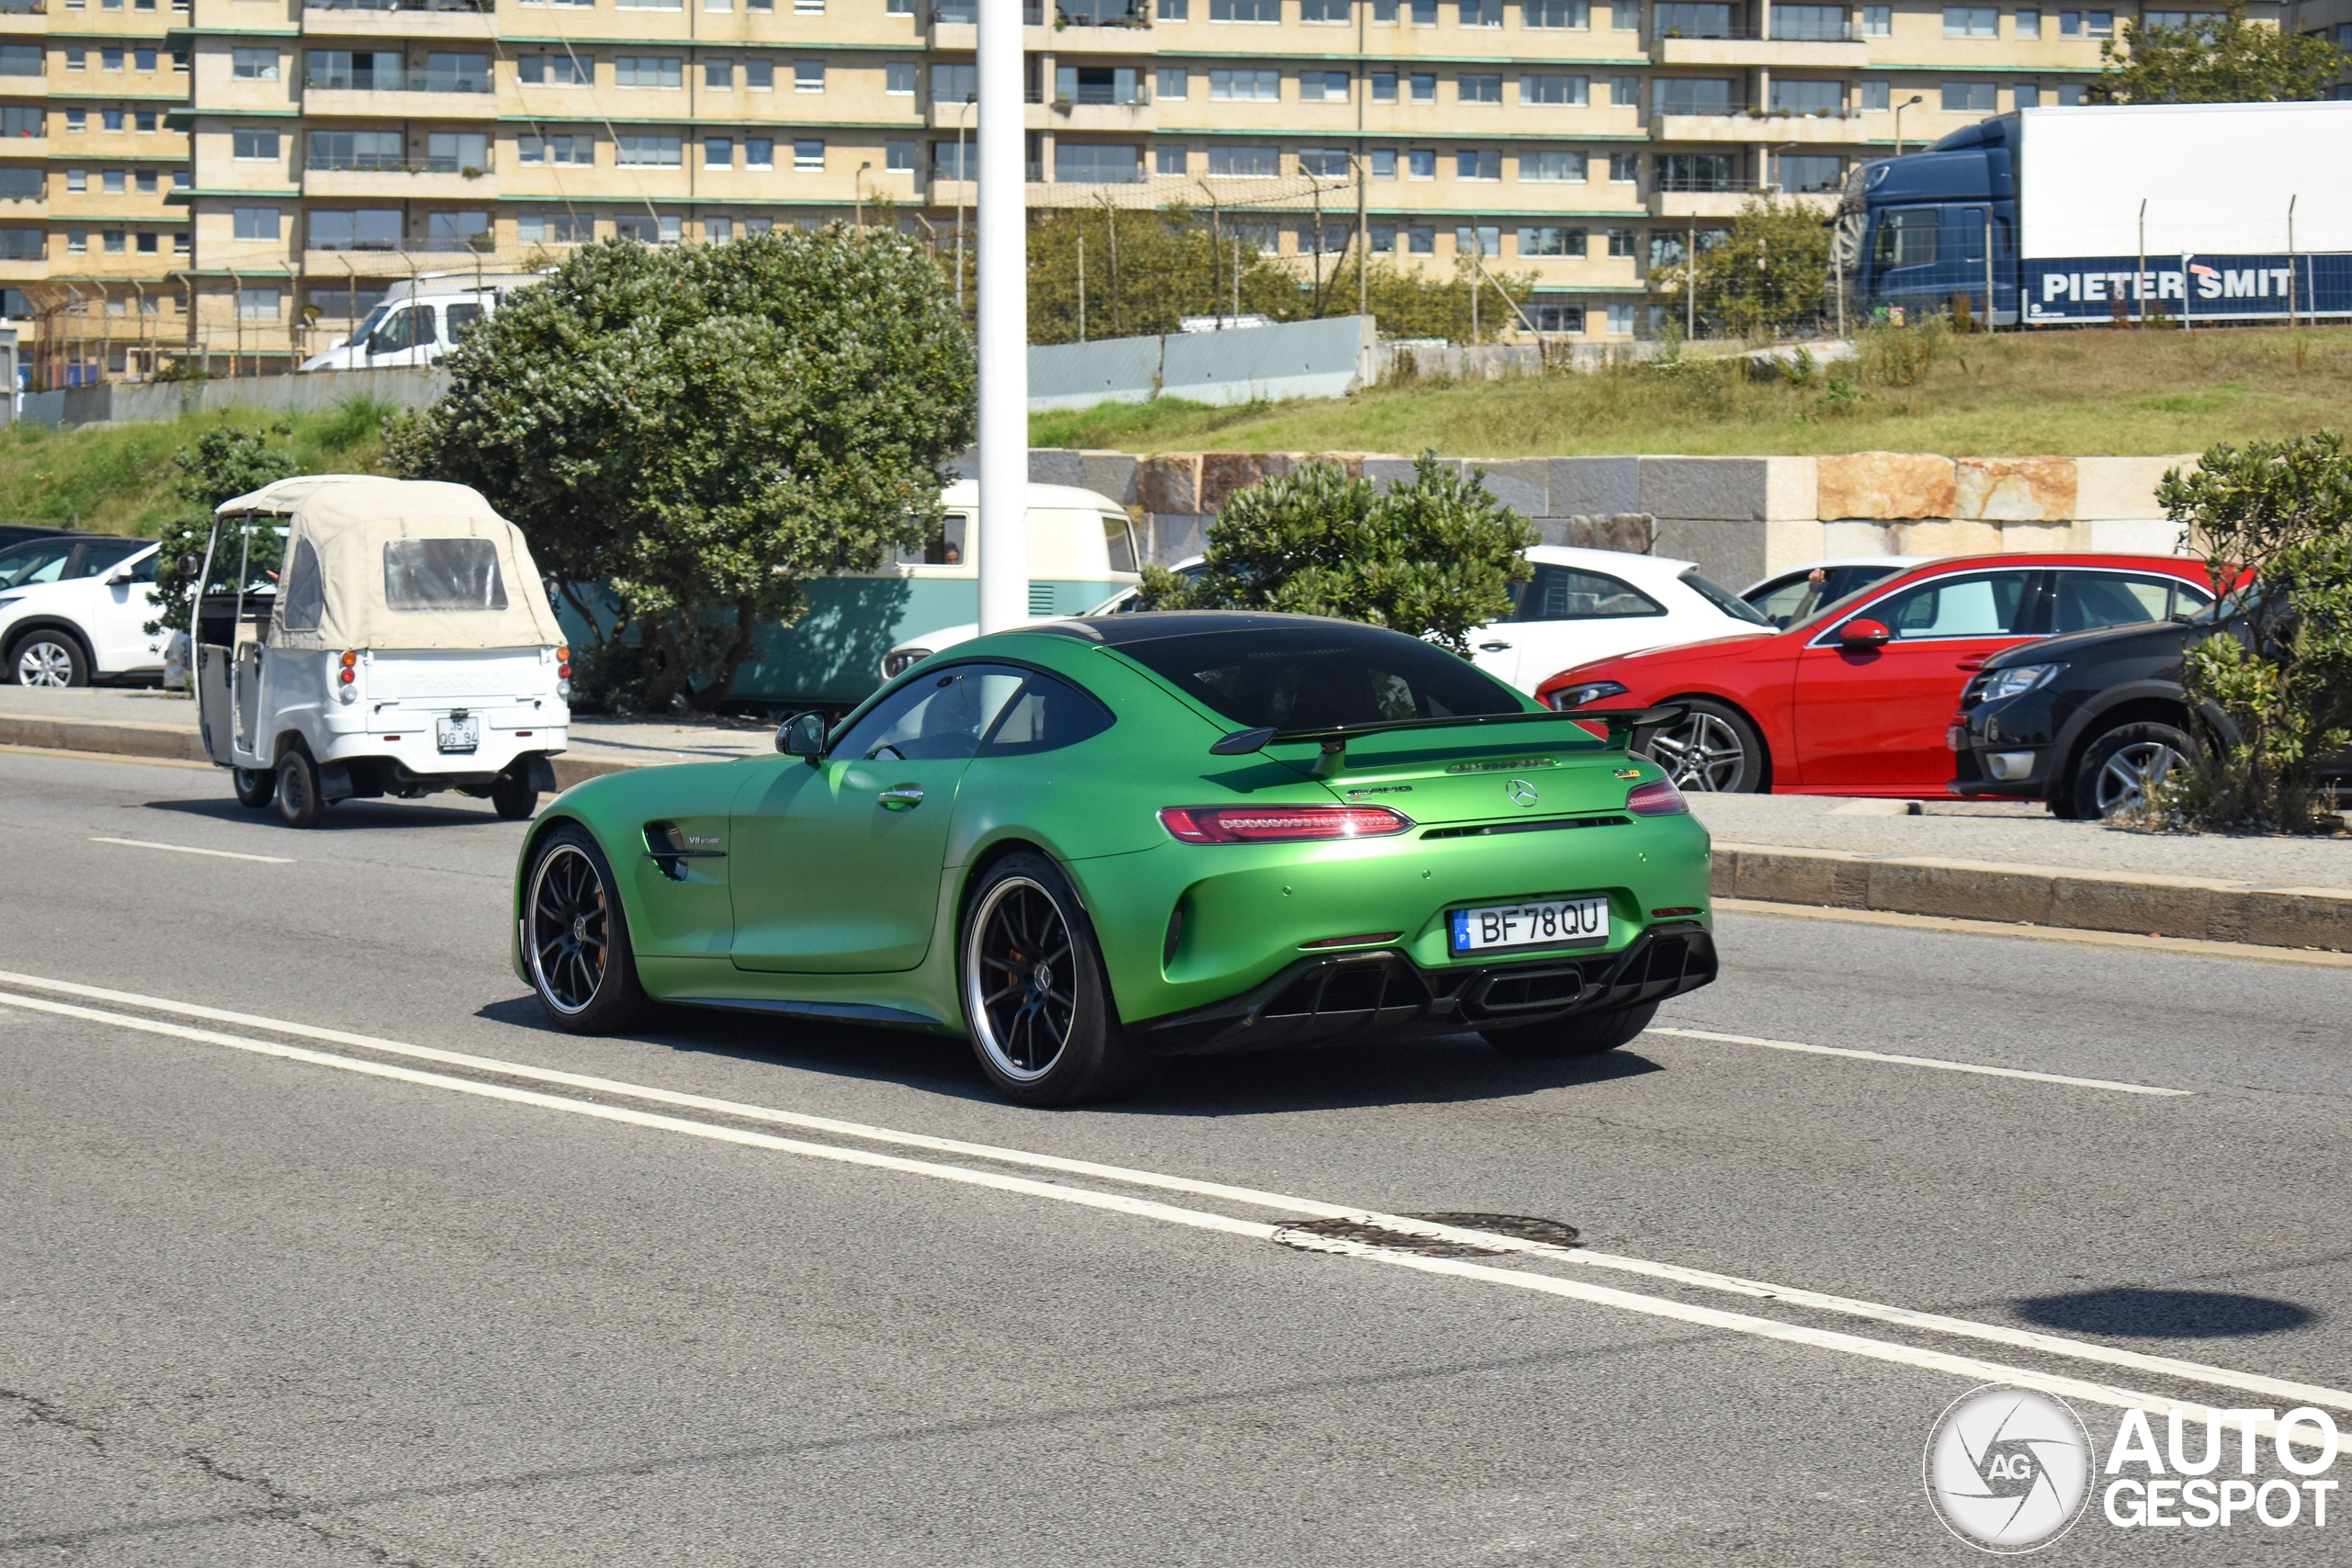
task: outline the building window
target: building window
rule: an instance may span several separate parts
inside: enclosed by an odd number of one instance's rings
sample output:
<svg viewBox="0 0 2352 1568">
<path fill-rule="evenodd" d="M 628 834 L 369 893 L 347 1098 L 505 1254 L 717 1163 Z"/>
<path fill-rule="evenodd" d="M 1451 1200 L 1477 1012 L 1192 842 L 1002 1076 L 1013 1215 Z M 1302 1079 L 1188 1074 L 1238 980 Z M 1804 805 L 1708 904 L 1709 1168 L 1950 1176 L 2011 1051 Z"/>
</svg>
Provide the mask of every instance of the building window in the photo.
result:
<svg viewBox="0 0 2352 1568">
<path fill-rule="evenodd" d="M 1942 12 L 1943 36 L 1950 38 L 1998 38 L 1998 12 L 1996 8 L 1973 6 L 1945 6 Z"/>
<path fill-rule="evenodd" d="M 487 212 L 433 212 L 427 216 L 428 236 L 433 250 L 441 251 L 475 248 L 476 240 L 490 233 L 490 220 Z"/>
<path fill-rule="evenodd" d="M 1589 79 L 1581 75 L 1559 74 L 1529 74 L 1521 76 L 1521 101 L 1524 104 L 1583 106 L 1589 102 Z"/>
<path fill-rule="evenodd" d="M 1634 258 L 1637 254 L 1637 231 L 1627 229 L 1611 229 L 1607 231 L 1607 254 L 1612 258 Z"/>
<path fill-rule="evenodd" d="M 2062 85 L 2053 89 L 2057 107 L 2081 107 L 2083 102 L 2083 88 L 2078 85 Z"/>
<path fill-rule="evenodd" d="M 236 130 L 232 133 L 232 156 L 238 160 L 277 160 L 280 155 L 280 133 L 273 130 Z"/>
<path fill-rule="evenodd" d="M 1397 152 L 1392 148 L 1377 148 L 1371 151 L 1368 158 L 1370 177 L 1378 180 L 1394 180 L 1398 176 Z"/>
<path fill-rule="evenodd" d="M 594 217 L 590 214 L 526 213 L 517 220 L 517 239 L 526 243 L 586 243 L 594 239 Z"/>
<path fill-rule="evenodd" d="M 1437 96 L 1437 78 L 1433 73 L 1412 73 L 1408 77 L 1410 100 L 1417 103 L 1435 103 Z"/>
<path fill-rule="evenodd" d="M 1158 0 L 1157 17 L 1159 20 L 1169 22 L 1183 22 L 1189 19 L 1189 0 Z"/>
<path fill-rule="evenodd" d="M 1836 6 L 1812 5 L 1776 6 L 1771 8 L 1770 24 L 1772 37 L 1776 39 L 1796 41 L 1839 41 L 1849 36 L 1845 7 Z"/>
<path fill-rule="evenodd" d="M 160 194 L 159 175 L 155 170 L 142 170 L 136 174 L 134 179 L 135 187 L 139 193 L 146 195 Z"/>
<path fill-rule="evenodd" d="M 86 194 L 88 187 L 88 178 L 86 170 L 77 169 L 68 169 L 65 174 L 67 194 Z"/>
<path fill-rule="evenodd" d="M 1280 73 L 1273 69 L 1212 69 L 1209 73 L 1209 97 L 1213 100 L 1279 101 L 1280 96 Z"/>
<path fill-rule="evenodd" d="M 1502 100 L 1502 77 L 1498 73 L 1464 73 L 1457 78 L 1457 100 L 1462 103 L 1500 104 Z"/>
<path fill-rule="evenodd" d="M 917 164 L 917 142 L 910 141 L 893 140 L 886 141 L 886 171 L 910 174 L 915 171 Z"/>
<path fill-rule="evenodd" d="M 489 151 L 486 134 L 478 132 L 430 132 L 427 137 L 425 171 L 436 173 L 480 174 L 489 166 Z"/>
<path fill-rule="evenodd" d="M 1612 152 L 1610 156 L 1610 180 L 1617 183 L 1638 184 L 1639 155 L 1632 152 Z"/>
<path fill-rule="evenodd" d="M 1158 98 L 1165 100 L 1182 100 L 1189 96 L 1189 75 L 1186 68 L 1179 66 L 1159 66 L 1156 72 L 1155 94 Z"/>
<path fill-rule="evenodd" d="M 2014 13 L 2015 35 L 2019 39 L 2040 39 L 2041 34 L 2041 12 L 2037 8 L 2021 8 Z"/>
<path fill-rule="evenodd" d="M 109 132 L 121 132 L 126 127 L 126 111 L 119 109 L 101 110 L 101 126 L 104 130 Z"/>
<path fill-rule="evenodd" d="M 239 241 L 277 241 L 280 236 L 280 209 L 275 207 L 237 207 L 232 211 L 233 237 Z"/>
<path fill-rule="evenodd" d="M 1719 193 L 1737 189 L 1734 156 L 1726 153 L 1681 153 L 1656 155 L 1653 160 L 1655 181 L 1654 189 L 1666 192 L 1692 192 Z"/>
<path fill-rule="evenodd" d="M 1865 81 L 1859 84 L 1858 104 L 1860 110 L 1883 112 L 1891 107 L 1891 85 L 1885 81 Z"/>
<path fill-rule="evenodd" d="M 1992 113 L 1996 106 L 1996 85 L 1989 82 L 1945 83 L 1941 90 L 1941 107 L 1945 112 Z"/>
<path fill-rule="evenodd" d="M 2061 37 L 2078 37 L 2109 38 L 2114 36 L 2114 13 L 2110 11 L 2078 11 L 2065 10 L 2059 13 L 2059 31 Z"/>
<path fill-rule="evenodd" d="M 1247 23 L 1275 25 L 1281 21 L 1281 0 L 1210 0 L 1210 18 L 1213 22 Z"/>
<path fill-rule="evenodd" d="M 748 137 L 744 139 L 745 168 L 763 170 L 774 168 L 774 142 L 772 139 L 761 137 Z"/>
<path fill-rule="evenodd" d="M 1412 149 L 1408 152 L 1406 160 L 1408 179 L 1435 179 L 1437 155 L 1433 149 Z"/>
<path fill-rule="evenodd" d="M 128 253 L 127 235 L 121 231 L 107 231 L 103 237 L 104 253 L 107 254 L 124 254 Z"/>
<path fill-rule="evenodd" d="M 678 243 L 683 237 L 683 223 L 678 217 L 670 215 L 620 214 L 615 218 L 616 239 L 649 244 Z"/>
<path fill-rule="evenodd" d="M 1397 99 L 1397 74 L 1392 71 L 1376 71 L 1369 73 L 1370 93 L 1372 101 L 1378 103 L 1395 103 Z"/>
<path fill-rule="evenodd" d="M 1589 177 L 1589 159 L 1585 152 L 1562 150 L 1540 150 L 1521 152 L 1519 162 L 1520 177 L 1524 181 L 1551 182 L 1586 182 Z"/>
<path fill-rule="evenodd" d="M 1654 80 L 1654 111 L 1665 115 L 1725 115 L 1734 111 L 1733 83 L 1729 78 L 1658 78 Z"/>
<path fill-rule="evenodd" d="M 744 87 L 751 91 L 773 91 L 775 81 L 775 62 L 763 60 L 747 60 L 744 63 Z"/>
<path fill-rule="evenodd" d="M 894 61 L 886 63 L 886 94 L 910 96 L 916 92 L 919 66 L 915 61 Z"/>
<path fill-rule="evenodd" d="M 1892 32 L 1892 6 L 1865 6 L 1859 8 L 1861 35 L 1866 38 L 1890 37 Z"/>
<path fill-rule="evenodd" d="M 615 85 L 625 88 L 677 88 L 683 86 L 683 62 L 680 57 L 623 56 L 615 57 Z"/>
<path fill-rule="evenodd" d="M 1462 180 L 1500 180 L 1501 155 L 1499 149 L 1459 150 L 1455 155 L 1455 178 Z"/>
<path fill-rule="evenodd" d="M 1606 329 L 1608 335 L 1632 337 L 1635 331 L 1635 305 L 1629 303 L 1605 305 Z"/>
<path fill-rule="evenodd" d="M 731 170 L 733 164 L 733 142 L 732 138 L 710 137 L 705 139 L 703 166 L 707 169 Z"/>
<path fill-rule="evenodd" d="M 1344 71 L 1318 71 L 1309 70 L 1300 73 L 1300 101 L 1305 102 L 1335 102 L 1345 103 L 1351 101 L 1351 74 Z"/>
<path fill-rule="evenodd" d="M 1323 178 L 1343 177 L 1349 174 L 1351 165 L 1350 153 L 1342 148 L 1302 147 L 1298 152 L 1298 172 L 1305 176 Z"/>
<path fill-rule="evenodd" d="M 277 288 L 242 288 L 237 290 L 237 316 L 243 320 L 276 321 L 279 319 L 282 295 Z"/>
<path fill-rule="evenodd" d="M 1459 25 L 1464 28 L 1500 28 L 1502 24 L 1502 0 L 1459 0 L 1458 8 Z"/>
<path fill-rule="evenodd" d="M 1297 231 L 1297 254 L 1338 255 L 1346 253 L 1352 236 L 1353 225 L 1346 220 L 1327 220 L 1318 225 L 1311 221 L 1300 225 Z"/>
<path fill-rule="evenodd" d="M 825 165 L 825 143 L 820 140 L 795 140 L 793 145 L 794 165 L 795 171 L 821 172 Z"/>
<path fill-rule="evenodd" d="M 733 237 L 733 221 L 728 217 L 711 217 L 704 220 L 704 237 L 707 243 L 715 244 L 729 243 Z"/>
<path fill-rule="evenodd" d="M 1828 194 L 1839 190 L 1843 183 L 1842 160 L 1837 156 L 1781 154 L 1777 160 L 1780 188 L 1786 192 L 1808 194 Z"/>
<path fill-rule="evenodd" d="M 732 90 L 734 72 L 732 60 L 726 58 L 707 58 L 704 62 L 704 88 L 711 90 Z"/>
<path fill-rule="evenodd" d="M 1212 175 L 1233 177 L 1274 177 L 1279 175 L 1279 152 L 1274 146 L 1246 146 L 1225 145 L 1211 147 L 1208 152 L 1208 173 Z"/>
<path fill-rule="evenodd" d="M 70 230 L 66 231 L 66 243 L 65 249 L 69 254 L 85 254 L 89 247 L 87 231 Z M 39 256 L 37 252 L 34 260 Z"/>
<path fill-rule="evenodd" d="M 1404 231 L 1408 254 L 1419 255 L 1433 255 L 1435 251 L 1435 229 L 1433 225 L 1412 225 Z"/>
<path fill-rule="evenodd" d="M 1587 0 L 1522 0 L 1522 26 L 1531 28 L 1555 28 L 1586 29 L 1589 28 L 1589 6 Z"/>
<path fill-rule="evenodd" d="M 1661 0 L 1654 8 L 1654 35 L 1661 39 L 1719 39 L 1731 38 L 1733 6 L 1714 0 Z"/>
<path fill-rule="evenodd" d="M 1136 68 L 1122 66 L 1063 66 L 1057 67 L 1055 77 L 1055 102 L 1063 104 L 1130 105 L 1143 102 L 1141 79 Z"/>
<path fill-rule="evenodd" d="M 1582 257 L 1586 253 L 1589 242 L 1588 231 L 1580 227 L 1521 227 L 1518 231 L 1518 253 L 1522 256 Z"/>
<path fill-rule="evenodd" d="M 566 54 L 526 54 L 517 59 L 518 80 L 525 85 L 594 85 L 594 58 Z"/>
<path fill-rule="evenodd" d="M 1131 145 L 1075 143 L 1057 140 L 1055 150 L 1055 180 L 1064 183 L 1105 184 L 1137 184 L 1141 177 L 1140 149 Z"/>
<path fill-rule="evenodd" d="M 1457 227 L 1455 232 L 1455 246 L 1457 254 L 1480 257 L 1499 256 L 1501 253 L 1500 229 L 1498 225 L 1463 225 Z"/>
<path fill-rule="evenodd" d="M 794 86 L 797 93 L 821 93 L 825 90 L 826 66 L 822 60 L 803 60 L 794 62 Z"/>
<path fill-rule="evenodd" d="M 1345 24 L 1351 20 L 1351 0 L 1300 0 L 1300 21 L 1307 23 Z"/>
<path fill-rule="evenodd" d="M 2036 84 L 2017 84 L 2013 90 L 2014 107 L 2019 110 L 2041 107 L 2041 90 Z"/>
<path fill-rule="evenodd" d="M 517 137 L 517 156 L 520 163 L 529 164 L 548 164 L 580 166 L 593 166 L 594 163 L 594 139 L 592 133 L 567 133 L 547 136 L 522 135 Z"/>
<path fill-rule="evenodd" d="M 1843 85 L 1834 81 L 1784 79 L 1776 75 L 1770 82 L 1770 107 L 1797 116 L 1838 116 L 1843 110 Z"/>
<path fill-rule="evenodd" d="M 1182 144 L 1160 144 L 1155 148 L 1155 173 L 1163 176 L 1182 176 L 1188 173 L 1187 151 Z"/>
<path fill-rule="evenodd" d="M 1623 107 L 1638 107 L 1641 97 L 1641 80 L 1638 76 L 1619 75 L 1611 77 L 1610 96 L 1611 104 Z"/>
<path fill-rule="evenodd" d="M 134 128 L 140 134 L 153 134 L 158 130 L 158 117 L 155 111 L 136 111 L 134 115 Z"/>
<path fill-rule="evenodd" d="M 110 73 L 119 73 L 125 69 L 126 51 L 119 47 L 106 47 L 101 49 L 100 53 L 102 70 Z"/>
<path fill-rule="evenodd" d="M 617 152 L 616 163 L 621 166 L 678 167 L 683 164 L 683 137 L 675 134 L 619 132 L 616 137 Z"/>
<path fill-rule="evenodd" d="M 932 98 L 934 104 L 960 104 L 976 98 L 976 67 L 969 64 L 934 64 L 932 68 Z"/>
<path fill-rule="evenodd" d="M 1547 302 L 1538 298 L 1531 299 L 1525 309 L 1528 319 L 1534 331 L 1543 333 L 1582 333 L 1586 329 L 1586 311 L 1580 304 Z"/>
</svg>

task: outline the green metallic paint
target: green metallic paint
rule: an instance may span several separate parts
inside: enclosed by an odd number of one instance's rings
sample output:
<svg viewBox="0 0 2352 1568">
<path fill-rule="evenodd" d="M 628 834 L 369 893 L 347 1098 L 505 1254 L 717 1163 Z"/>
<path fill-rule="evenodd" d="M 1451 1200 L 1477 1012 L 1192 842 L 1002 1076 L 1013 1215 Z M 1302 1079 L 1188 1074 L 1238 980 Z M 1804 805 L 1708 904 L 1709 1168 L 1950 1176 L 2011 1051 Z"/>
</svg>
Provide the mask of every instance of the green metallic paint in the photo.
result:
<svg viewBox="0 0 2352 1568">
<path fill-rule="evenodd" d="M 576 785 L 548 807 L 523 853 L 559 820 L 577 821 L 595 835 L 616 867 L 646 990 L 657 998 L 871 1005 L 934 1020 L 944 1033 L 964 1030 L 955 963 L 964 889 L 996 854 L 1035 847 L 1064 865 L 1091 917 L 1120 1017 L 1135 1023 L 1222 1002 L 1275 976 L 1317 940 L 1396 931 L 1395 947 L 1430 969 L 1452 965 L 1445 916 L 1455 907 L 1556 894 L 1605 893 L 1612 911 L 1607 944 L 1576 953 L 1621 953 L 1646 930 L 1650 908 L 1709 908 L 1710 839 L 1694 818 L 1626 816 L 1627 793 L 1663 773 L 1565 719 L 1450 744 L 1424 730 L 1362 739 L 1328 779 L 1317 779 L 1317 748 L 1295 744 L 1245 757 L 1212 757 L 1207 747 L 1231 728 L 1114 650 L 1069 636 L 1026 630 L 970 640 L 910 671 L 889 689 L 967 660 L 1020 663 L 1067 677 L 1105 703 L 1118 721 L 1086 743 L 1037 756 L 979 758 L 912 810 L 890 811 L 871 796 L 923 766 L 775 757 L 631 770 Z M 1166 806 L 1348 802 L 1389 806 L 1418 824 L 1402 835 L 1317 844 L 1184 844 L 1170 836 L 1156 815 Z M 722 844 L 727 857 L 680 862 L 673 880 L 645 852 L 644 829 L 655 821 Z M 1424 829 L 1473 823 L 1515 826 L 1569 817 L 1604 819 L 1597 826 L 1429 839 Z M 773 811 L 803 799 L 820 800 L 824 835 L 799 841 L 776 829 Z M 1538 802 L 1522 807 L 1506 792 L 1514 779 L 1533 785 Z M 1182 908 L 1182 939 L 1162 963 L 1171 916 Z M 520 946 L 518 865 L 515 972 L 528 982 Z"/>
</svg>

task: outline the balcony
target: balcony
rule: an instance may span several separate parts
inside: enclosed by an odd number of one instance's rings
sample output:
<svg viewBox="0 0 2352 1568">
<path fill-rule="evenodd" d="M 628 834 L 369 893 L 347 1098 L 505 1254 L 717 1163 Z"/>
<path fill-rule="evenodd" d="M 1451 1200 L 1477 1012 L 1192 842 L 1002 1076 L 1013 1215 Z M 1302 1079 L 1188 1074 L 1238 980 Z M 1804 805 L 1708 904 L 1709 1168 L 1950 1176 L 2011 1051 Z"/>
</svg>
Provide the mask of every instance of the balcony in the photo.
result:
<svg viewBox="0 0 2352 1568">
<path fill-rule="evenodd" d="M 1655 56 L 1659 64 L 1674 66 L 1809 67 L 1860 69 L 1869 62 L 1870 46 L 1859 37 L 1758 37 L 1748 31 L 1743 36 L 1712 37 L 1661 37 L 1654 41 Z"/>
<path fill-rule="evenodd" d="M 488 39 L 497 36 L 497 18 L 488 5 L 452 4 L 446 0 L 307 0 L 301 15 L 304 35 L 385 39 Z"/>
<path fill-rule="evenodd" d="M 308 115 L 346 117 L 398 117 L 409 118 L 494 119 L 498 112 L 497 98 L 486 78 L 417 73 L 402 76 L 336 79 L 305 87 L 301 108 Z"/>
<path fill-rule="evenodd" d="M 333 164 L 312 163 L 301 174 L 302 191 L 307 197 L 447 200 L 497 199 L 501 182 L 490 169 L 462 167 L 454 160 L 396 161 L 358 157 Z"/>
<path fill-rule="evenodd" d="M 48 28 L 46 17 L 47 0 L 0 0 L 0 36 L 37 35 L 45 33 Z"/>
<path fill-rule="evenodd" d="M 1755 187 L 1725 186 L 1710 188 L 1658 189 L 1656 207 L 1657 216 L 1670 218 L 1724 219 L 1736 218 L 1749 201 L 1767 197 L 1811 206 L 1826 213 L 1838 200 L 1838 193 L 1789 192 L 1771 186 Z"/>
<path fill-rule="evenodd" d="M 1855 144 L 1864 140 L 1860 110 L 1841 110 L 1831 113 L 1756 108 L 1735 104 L 1692 112 L 1668 109 L 1654 114 L 1649 122 L 1656 141 L 1684 141 L 1755 143 Z"/>
</svg>

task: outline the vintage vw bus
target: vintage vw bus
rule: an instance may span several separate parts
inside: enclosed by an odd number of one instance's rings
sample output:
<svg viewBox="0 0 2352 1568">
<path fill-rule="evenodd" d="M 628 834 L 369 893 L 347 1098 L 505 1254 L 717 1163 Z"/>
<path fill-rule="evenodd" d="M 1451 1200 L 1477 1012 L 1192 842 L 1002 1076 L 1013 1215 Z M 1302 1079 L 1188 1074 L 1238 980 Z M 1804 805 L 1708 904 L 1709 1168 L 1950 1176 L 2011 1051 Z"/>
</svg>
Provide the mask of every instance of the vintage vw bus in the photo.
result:
<svg viewBox="0 0 2352 1568">
<path fill-rule="evenodd" d="M 232 772 L 238 801 L 255 809 L 275 802 L 289 826 L 312 827 L 329 804 L 354 796 L 413 798 L 449 789 L 489 799 L 501 818 L 526 818 L 555 783 L 549 758 L 566 749 L 571 671 L 568 649 L 523 536 L 469 487 L 355 475 L 286 479 L 218 507 L 190 634 L 197 654 L 199 722 L 208 756 Z"/>
</svg>

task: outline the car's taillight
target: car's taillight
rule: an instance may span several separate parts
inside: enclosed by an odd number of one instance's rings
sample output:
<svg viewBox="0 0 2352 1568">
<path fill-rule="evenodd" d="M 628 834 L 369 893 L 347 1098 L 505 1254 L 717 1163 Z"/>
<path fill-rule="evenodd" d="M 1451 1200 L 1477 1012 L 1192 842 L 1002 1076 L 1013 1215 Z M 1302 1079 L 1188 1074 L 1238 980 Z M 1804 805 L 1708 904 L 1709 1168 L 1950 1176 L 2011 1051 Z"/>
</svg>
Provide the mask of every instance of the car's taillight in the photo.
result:
<svg viewBox="0 0 2352 1568">
<path fill-rule="evenodd" d="M 1159 816 L 1170 834 L 1188 843 L 1323 841 L 1398 834 L 1415 826 L 1412 819 L 1388 808 L 1370 806 L 1306 806 L 1290 807 L 1167 807 Z"/>
<path fill-rule="evenodd" d="M 1682 794 L 1669 780 L 1659 779 L 1637 785 L 1627 795 L 1626 808 L 1637 816 L 1661 816 L 1687 813 L 1689 808 Z"/>
<path fill-rule="evenodd" d="M 339 700 L 347 704 L 356 700 L 356 666 L 358 661 L 358 654 L 353 650 L 345 650 L 340 655 L 336 681 L 336 693 Z"/>
</svg>

